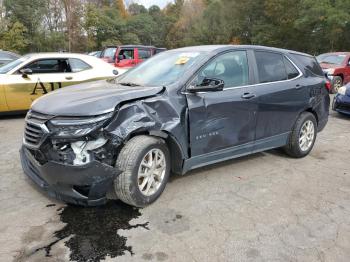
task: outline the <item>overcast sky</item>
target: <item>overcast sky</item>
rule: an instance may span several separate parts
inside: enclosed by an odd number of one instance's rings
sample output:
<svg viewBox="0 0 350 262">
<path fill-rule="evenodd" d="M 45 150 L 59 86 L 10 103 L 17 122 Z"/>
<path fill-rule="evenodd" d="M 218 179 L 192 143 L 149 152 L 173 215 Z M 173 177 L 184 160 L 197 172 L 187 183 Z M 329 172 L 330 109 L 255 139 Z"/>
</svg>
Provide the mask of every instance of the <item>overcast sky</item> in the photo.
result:
<svg viewBox="0 0 350 262">
<path fill-rule="evenodd" d="M 161 8 L 164 8 L 169 2 L 173 2 L 173 0 L 128 0 L 125 2 L 131 2 L 138 3 L 143 5 L 147 8 L 148 8 L 153 5 L 157 5 Z"/>
</svg>

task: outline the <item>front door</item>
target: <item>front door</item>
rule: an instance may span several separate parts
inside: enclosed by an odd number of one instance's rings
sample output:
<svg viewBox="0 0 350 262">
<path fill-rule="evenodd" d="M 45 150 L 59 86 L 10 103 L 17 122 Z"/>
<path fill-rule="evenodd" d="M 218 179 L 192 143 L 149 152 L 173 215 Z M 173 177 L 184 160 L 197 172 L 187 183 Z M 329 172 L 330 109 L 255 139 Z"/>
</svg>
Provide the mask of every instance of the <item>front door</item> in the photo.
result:
<svg viewBox="0 0 350 262">
<path fill-rule="evenodd" d="M 187 99 L 189 111 L 190 142 L 191 152 L 191 157 L 203 155 L 219 150 L 232 148 L 243 149 L 238 151 L 243 153 L 252 149 L 255 136 L 256 114 L 257 103 L 254 96 L 251 95 L 249 84 L 250 85 L 248 60 L 246 51 L 232 51 L 219 55 L 208 63 L 198 74 L 189 85 L 200 85 L 205 78 L 216 78 L 224 81 L 225 85 L 223 91 L 207 92 L 201 92 L 193 94 L 187 94 Z"/>
</svg>

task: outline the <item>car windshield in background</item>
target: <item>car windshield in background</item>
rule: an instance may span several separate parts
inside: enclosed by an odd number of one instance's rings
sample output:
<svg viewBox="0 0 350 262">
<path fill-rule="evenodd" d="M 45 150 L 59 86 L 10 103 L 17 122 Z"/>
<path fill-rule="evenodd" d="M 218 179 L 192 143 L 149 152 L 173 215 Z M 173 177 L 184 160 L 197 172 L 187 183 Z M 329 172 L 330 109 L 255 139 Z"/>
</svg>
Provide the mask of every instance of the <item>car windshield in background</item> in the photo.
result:
<svg viewBox="0 0 350 262">
<path fill-rule="evenodd" d="M 23 56 L 25 57 L 22 57 L 7 64 L 1 67 L 0 68 L 0 74 L 5 74 L 7 73 L 16 67 L 20 64 L 27 60 L 30 57 L 26 56 Z"/>
<path fill-rule="evenodd" d="M 320 63 L 325 63 L 330 64 L 341 65 L 346 57 L 346 55 L 333 55 L 325 54 L 317 57 L 317 61 Z"/>
<path fill-rule="evenodd" d="M 136 86 L 165 86 L 173 83 L 179 80 L 179 79 L 186 71 L 189 68 L 203 56 L 205 55 L 205 52 L 167 52 L 161 53 L 147 60 L 134 69 L 131 70 L 118 78 L 118 83 L 123 85 Z"/>
</svg>

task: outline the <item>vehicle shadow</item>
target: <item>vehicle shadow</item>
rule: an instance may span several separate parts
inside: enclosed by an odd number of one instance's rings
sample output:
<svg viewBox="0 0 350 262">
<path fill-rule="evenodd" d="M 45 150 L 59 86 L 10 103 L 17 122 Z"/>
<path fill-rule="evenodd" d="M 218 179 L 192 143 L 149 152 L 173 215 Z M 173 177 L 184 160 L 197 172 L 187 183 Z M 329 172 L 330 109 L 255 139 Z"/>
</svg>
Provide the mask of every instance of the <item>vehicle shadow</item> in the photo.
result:
<svg viewBox="0 0 350 262">
<path fill-rule="evenodd" d="M 8 114 L 0 113 L 0 122 L 1 120 L 5 120 L 18 119 L 25 118 L 26 114 L 27 113 L 13 114 L 14 115 Z"/>
<path fill-rule="evenodd" d="M 183 177 L 194 176 L 192 175 L 197 175 L 205 171 L 212 171 L 219 168 L 235 164 L 237 164 L 251 160 L 257 159 L 261 157 L 265 154 L 270 152 L 271 151 L 267 151 L 263 152 L 255 153 L 253 154 L 236 158 L 209 165 L 194 169 L 183 175 L 182 175 L 171 173 L 168 183 L 170 183 L 174 181 Z"/>
</svg>

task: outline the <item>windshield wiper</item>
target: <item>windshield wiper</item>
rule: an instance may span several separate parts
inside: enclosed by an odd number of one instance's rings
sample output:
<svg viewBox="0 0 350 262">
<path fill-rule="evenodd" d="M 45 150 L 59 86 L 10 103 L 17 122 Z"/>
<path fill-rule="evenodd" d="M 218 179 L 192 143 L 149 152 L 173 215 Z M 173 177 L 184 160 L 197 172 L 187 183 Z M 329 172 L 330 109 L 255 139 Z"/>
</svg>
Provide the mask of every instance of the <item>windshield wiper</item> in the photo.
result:
<svg viewBox="0 0 350 262">
<path fill-rule="evenodd" d="M 123 82 L 119 83 L 120 85 L 134 87 L 140 86 L 140 85 L 135 83 L 129 82 Z"/>
</svg>

